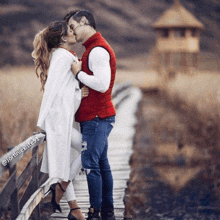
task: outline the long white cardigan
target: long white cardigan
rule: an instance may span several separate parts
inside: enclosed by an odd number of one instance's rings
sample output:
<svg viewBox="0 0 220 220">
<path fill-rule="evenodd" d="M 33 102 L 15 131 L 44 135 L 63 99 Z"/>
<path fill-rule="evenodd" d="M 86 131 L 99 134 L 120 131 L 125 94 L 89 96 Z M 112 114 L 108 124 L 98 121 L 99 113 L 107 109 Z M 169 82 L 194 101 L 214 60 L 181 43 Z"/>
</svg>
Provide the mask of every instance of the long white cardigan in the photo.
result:
<svg viewBox="0 0 220 220">
<path fill-rule="evenodd" d="M 49 178 L 58 178 L 61 180 L 66 181 L 74 179 L 81 165 L 80 155 L 81 147 L 81 135 L 78 124 L 74 121 L 74 115 L 80 105 L 81 99 L 81 91 L 78 82 L 71 71 L 71 65 L 74 61 L 78 62 L 77 58 L 68 51 L 62 48 L 58 48 L 52 53 L 49 70 L 48 71 L 48 77 L 45 85 L 45 89 L 39 115 L 37 126 L 46 132 L 46 141 L 41 169 L 41 172 L 49 173 Z"/>
</svg>

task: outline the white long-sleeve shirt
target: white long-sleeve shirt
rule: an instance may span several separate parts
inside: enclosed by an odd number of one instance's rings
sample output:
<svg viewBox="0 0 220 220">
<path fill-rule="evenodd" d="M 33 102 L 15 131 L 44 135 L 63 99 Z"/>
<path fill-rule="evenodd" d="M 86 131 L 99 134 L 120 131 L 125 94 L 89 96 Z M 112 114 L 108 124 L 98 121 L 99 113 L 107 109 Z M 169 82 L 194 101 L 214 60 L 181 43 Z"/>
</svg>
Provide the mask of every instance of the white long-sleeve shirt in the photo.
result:
<svg viewBox="0 0 220 220">
<path fill-rule="evenodd" d="M 111 78 L 111 77 L 110 56 L 107 50 L 102 47 L 94 47 L 90 52 L 88 60 L 88 65 L 89 69 L 93 72 L 93 75 L 89 75 L 81 70 L 78 74 L 78 79 L 85 85 L 92 89 L 103 93 L 107 91 L 109 87 Z"/>
</svg>

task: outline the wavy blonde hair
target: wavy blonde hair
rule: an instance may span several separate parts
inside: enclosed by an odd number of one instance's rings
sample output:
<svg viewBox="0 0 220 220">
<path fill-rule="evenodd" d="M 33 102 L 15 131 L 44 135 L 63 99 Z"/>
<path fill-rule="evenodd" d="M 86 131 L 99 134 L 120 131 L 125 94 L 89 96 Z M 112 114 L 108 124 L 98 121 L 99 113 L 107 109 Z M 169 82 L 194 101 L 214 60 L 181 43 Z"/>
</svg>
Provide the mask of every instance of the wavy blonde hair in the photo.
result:
<svg viewBox="0 0 220 220">
<path fill-rule="evenodd" d="M 32 57 L 34 58 L 35 68 L 35 72 L 38 78 L 40 78 L 41 84 L 41 90 L 44 91 L 44 87 L 47 79 L 49 66 L 50 64 L 50 58 L 51 52 L 53 48 L 57 48 L 61 43 L 61 37 L 67 35 L 67 23 L 64 21 L 56 21 L 58 22 L 54 22 L 46 28 L 41 31 L 38 33 L 36 35 L 33 42 L 34 49 L 32 53 Z"/>
</svg>

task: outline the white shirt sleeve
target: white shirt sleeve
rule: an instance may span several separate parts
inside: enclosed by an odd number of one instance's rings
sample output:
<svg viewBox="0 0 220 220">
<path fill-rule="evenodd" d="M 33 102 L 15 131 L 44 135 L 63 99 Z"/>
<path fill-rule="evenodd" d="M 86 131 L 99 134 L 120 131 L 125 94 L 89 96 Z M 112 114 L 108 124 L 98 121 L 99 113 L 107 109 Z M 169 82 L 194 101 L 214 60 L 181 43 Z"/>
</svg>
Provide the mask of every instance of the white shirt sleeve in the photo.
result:
<svg viewBox="0 0 220 220">
<path fill-rule="evenodd" d="M 101 47 L 96 47 L 91 50 L 91 51 L 88 58 L 89 62 L 89 68 L 93 73 L 93 75 L 89 75 L 86 73 L 82 71 L 80 71 L 78 75 L 78 79 L 85 85 L 92 89 L 103 93 L 107 91 L 109 87 L 111 78 L 111 77 L 110 56 L 107 50 Z"/>
</svg>

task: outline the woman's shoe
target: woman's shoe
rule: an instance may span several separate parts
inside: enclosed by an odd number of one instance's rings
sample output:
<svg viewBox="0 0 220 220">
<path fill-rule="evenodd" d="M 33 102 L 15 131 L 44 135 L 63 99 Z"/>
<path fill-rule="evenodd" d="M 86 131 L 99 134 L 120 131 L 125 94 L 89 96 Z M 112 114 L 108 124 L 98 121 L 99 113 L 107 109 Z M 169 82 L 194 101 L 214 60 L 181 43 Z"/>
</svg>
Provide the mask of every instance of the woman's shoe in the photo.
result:
<svg viewBox="0 0 220 220">
<path fill-rule="evenodd" d="M 81 208 L 78 207 L 71 209 L 69 214 L 67 218 L 70 220 L 77 220 L 77 218 L 72 215 L 71 212 L 75 210 L 76 210 Z"/>
<path fill-rule="evenodd" d="M 62 212 L 61 208 L 59 204 L 57 204 L 56 199 L 56 185 L 58 184 L 60 188 L 64 193 L 65 191 L 62 187 L 60 183 L 55 183 L 51 185 L 49 190 L 47 190 L 52 192 L 51 204 L 53 205 L 54 211 L 55 212 L 57 210 L 61 212 Z"/>
</svg>

